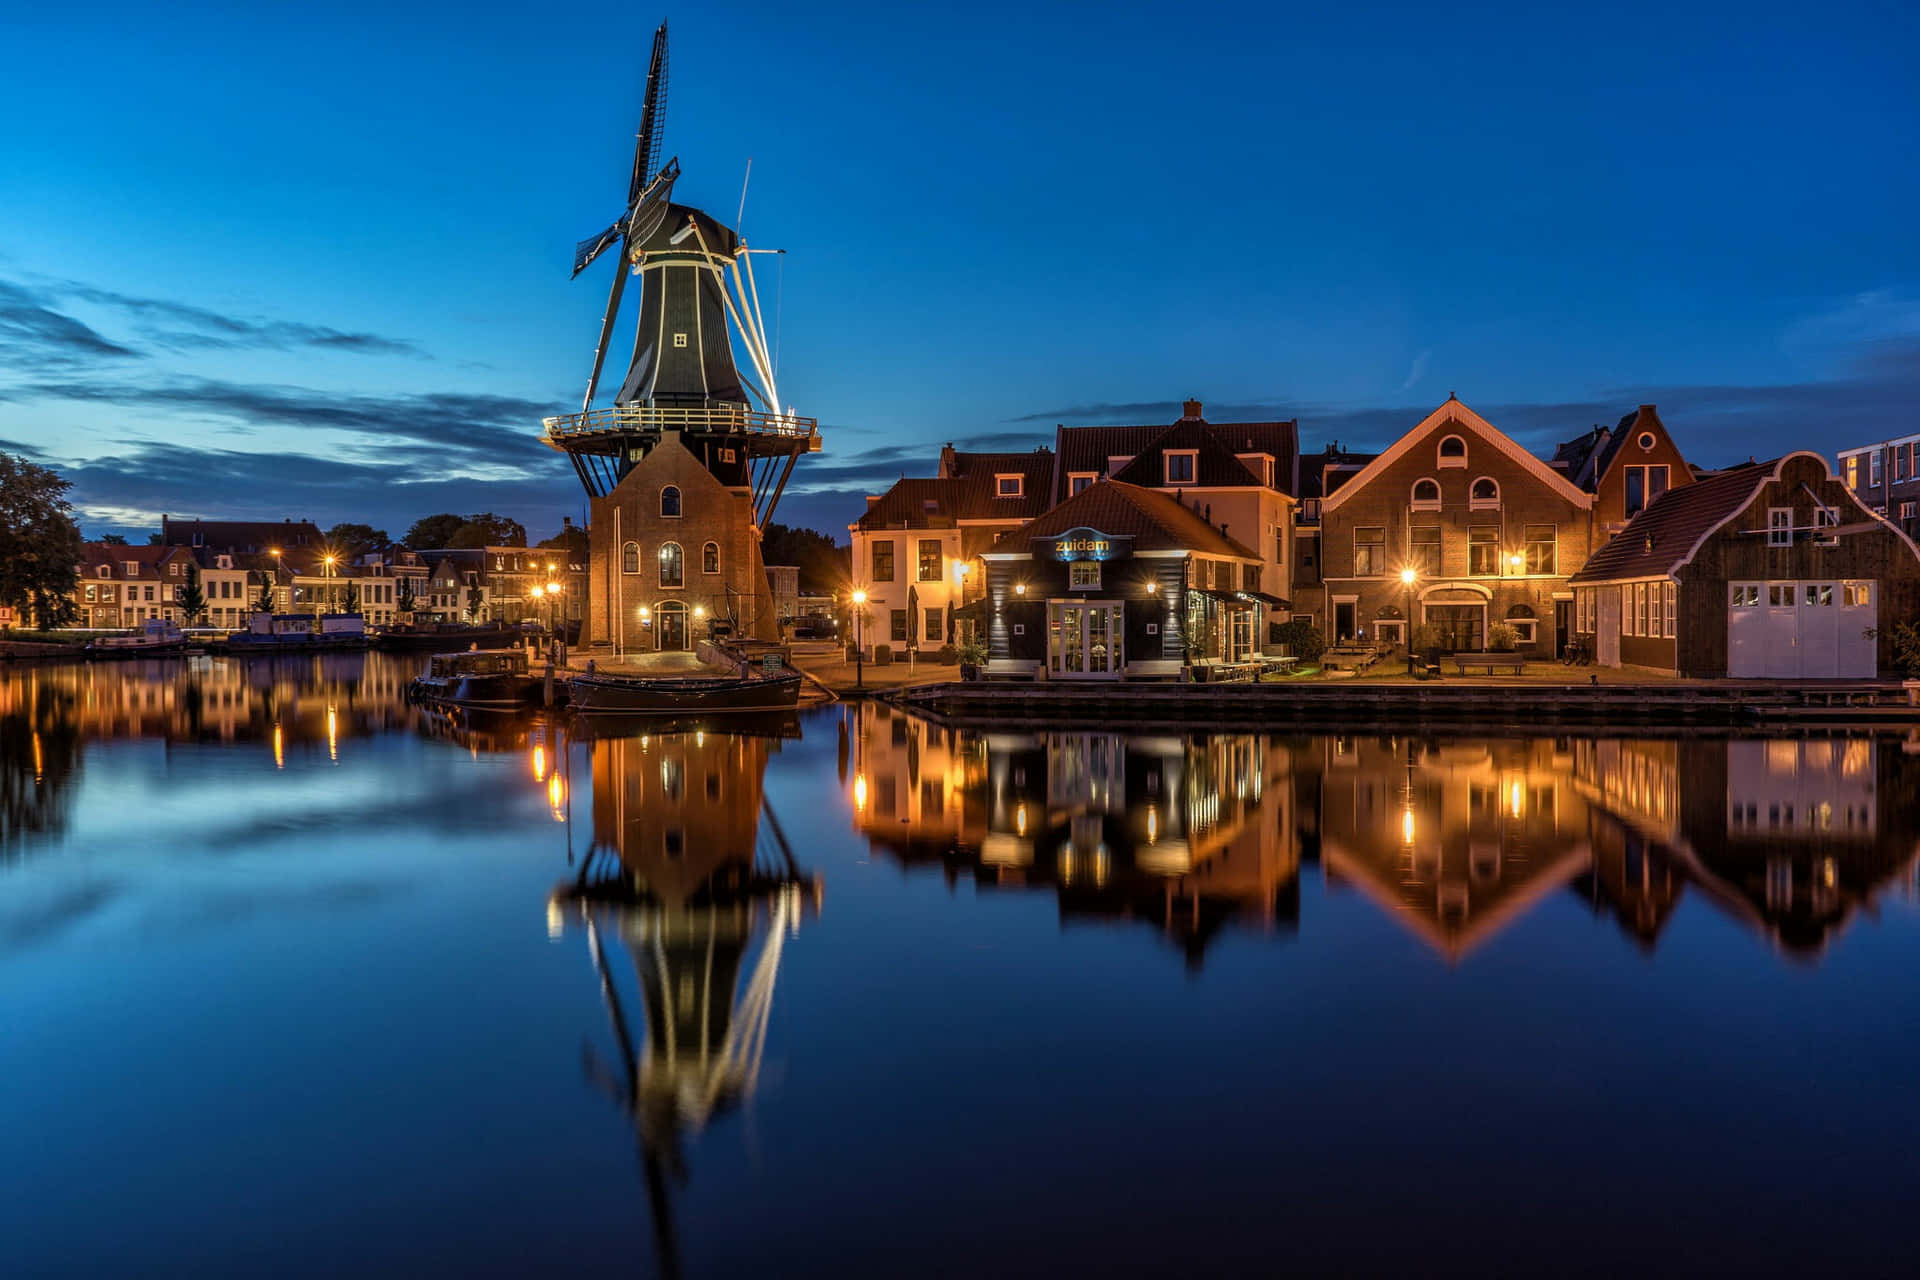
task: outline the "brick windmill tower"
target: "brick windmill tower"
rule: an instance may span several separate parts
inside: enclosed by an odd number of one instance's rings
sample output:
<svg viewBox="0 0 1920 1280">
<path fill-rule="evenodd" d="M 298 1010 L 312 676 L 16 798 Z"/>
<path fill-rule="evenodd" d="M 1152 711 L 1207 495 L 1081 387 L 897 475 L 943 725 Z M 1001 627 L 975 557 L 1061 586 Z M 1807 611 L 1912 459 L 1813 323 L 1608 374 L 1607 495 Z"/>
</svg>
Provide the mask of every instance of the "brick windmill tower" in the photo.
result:
<svg viewBox="0 0 1920 1280">
<path fill-rule="evenodd" d="M 618 244 L 618 263 L 580 412 L 544 419 L 544 442 L 569 455 L 590 498 L 589 642 L 611 643 L 617 652 L 685 649 L 711 632 L 775 639 L 777 624 L 759 541 L 800 455 L 821 449 L 816 421 L 781 409 L 753 271 L 753 251 L 732 230 L 701 210 L 672 202 L 679 160 L 660 164 L 667 77 L 667 26 L 656 30 L 625 210 L 607 229 L 575 246 L 574 276 Z M 612 405 L 593 406 L 628 278 L 639 278 L 641 297 L 630 362 Z M 752 375 L 744 377 L 734 359 L 735 337 L 748 357 Z"/>
</svg>

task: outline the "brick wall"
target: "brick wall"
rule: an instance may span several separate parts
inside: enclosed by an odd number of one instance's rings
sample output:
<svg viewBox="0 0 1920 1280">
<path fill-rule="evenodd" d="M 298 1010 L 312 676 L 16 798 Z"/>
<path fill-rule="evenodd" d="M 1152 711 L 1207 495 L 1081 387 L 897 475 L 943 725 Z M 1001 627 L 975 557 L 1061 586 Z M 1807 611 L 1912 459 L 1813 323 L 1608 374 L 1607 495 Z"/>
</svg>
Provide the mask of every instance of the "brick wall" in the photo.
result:
<svg viewBox="0 0 1920 1280">
<path fill-rule="evenodd" d="M 686 608 L 689 648 L 707 634 L 706 619 L 735 615 L 741 636 L 776 639 L 776 616 L 753 523 L 750 489 L 723 485 L 670 431 L 610 494 L 591 502 L 588 642 L 611 641 L 617 608 L 622 650 L 650 650 L 658 647 L 663 628 L 642 626 L 638 610 L 645 605 L 658 620 L 663 605 L 678 604 Z M 662 586 L 659 553 L 666 542 L 678 543 L 682 553 L 682 587 Z M 680 516 L 661 515 L 661 493 L 670 484 L 680 490 Z M 719 573 L 704 573 L 703 548 L 708 541 L 718 545 Z M 637 545 L 638 573 L 624 572 L 622 546 L 625 542 Z"/>
</svg>

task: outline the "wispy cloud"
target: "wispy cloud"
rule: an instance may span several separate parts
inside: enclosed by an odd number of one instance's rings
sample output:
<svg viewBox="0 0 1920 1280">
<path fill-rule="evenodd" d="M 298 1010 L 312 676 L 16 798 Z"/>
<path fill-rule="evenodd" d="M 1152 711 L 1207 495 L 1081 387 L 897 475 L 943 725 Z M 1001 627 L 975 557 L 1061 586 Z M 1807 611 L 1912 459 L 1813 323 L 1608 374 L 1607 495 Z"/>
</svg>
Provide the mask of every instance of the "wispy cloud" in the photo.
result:
<svg viewBox="0 0 1920 1280">
<path fill-rule="evenodd" d="M 83 322 L 51 307 L 43 296 L 16 283 L 0 279 L 0 365 L 17 372 L 45 374 L 92 366 L 103 360 L 115 361 L 139 358 L 140 353 L 105 336 Z"/>
<path fill-rule="evenodd" d="M 1432 355 L 1431 349 L 1423 349 L 1415 356 L 1408 374 L 1399 389 L 1402 394 L 1408 392 L 1424 378 L 1428 369 Z"/>
<path fill-rule="evenodd" d="M 328 326 L 223 313 L 193 305 L 126 294 L 72 281 L 63 281 L 48 287 L 50 293 L 118 311 L 132 319 L 138 329 L 152 341 L 177 349 L 273 349 L 317 348 L 345 353 L 429 358 L 414 342 L 366 332 L 343 331 Z"/>
</svg>

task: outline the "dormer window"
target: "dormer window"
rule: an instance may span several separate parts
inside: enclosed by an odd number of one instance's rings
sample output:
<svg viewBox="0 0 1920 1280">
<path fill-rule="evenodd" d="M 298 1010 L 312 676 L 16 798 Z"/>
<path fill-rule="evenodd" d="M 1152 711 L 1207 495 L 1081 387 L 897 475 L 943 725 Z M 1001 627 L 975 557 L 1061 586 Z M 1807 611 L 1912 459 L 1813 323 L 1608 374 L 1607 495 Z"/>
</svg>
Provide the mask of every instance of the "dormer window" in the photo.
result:
<svg viewBox="0 0 1920 1280">
<path fill-rule="evenodd" d="M 1470 509 L 1478 510 L 1497 509 L 1501 504 L 1498 483 L 1489 477 L 1482 477 L 1475 480 L 1470 489 Z"/>
<path fill-rule="evenodd" d="M 1117 475 L 1131 460 L 1131 456 L 1120 456 L 1116 455 L 1107 457 L 1106 475 L 1111 476 Z"/>
<path fill-rule="evenodd" d="M 1096 478 L 1096 473 L 1090 472 L 1078 472 L 1069 474 L 1069 495 L 1075 495 L 1090 487 Z"/>
<path fill-rule="evenodd" d="M 111 566 L 108 564 L 102 564 L 97 567 L 97 577 L 104 579 L 111 577 Z"/>
<path fill-rule="evenodd" d="M 1194 484 L 1197 463 L 1197 451 L 1176 451 L 1170 450 L 1164 453 L 1164 465 L 1165 483 L 1169 486 Z"/>
<path fill-rule="evenodd" d="M 1457 435 L 1449 435 L 1441 440 L 1438 447 L 1437 463 L 1440 468 L 1457 467 L 1465 467 L 1467 463 L 1467 450 L 1465 440 Z"/>
<path fill-rule="evenodd" d="M 123 562 L 124 570 L 129 577 L 137 577 L 139 572 L 139 563 L 133 561 Z"/>
<path fill-rule="evenodd" d="M 1413 485 L 1411 493 L 1411 505 L 1414 510 L 1438 510 L 1441 506 L 1442 500 L 1440 487 L 1436 481 L 1430 478 L 1422 478 Z"/>
<path fill-rule="evenodd" d="M 1007 498 L 1018 498 L 1024 496 L 1024 478 L 1023 474 L 995 474 L 996 497 Z"/>
</svg>

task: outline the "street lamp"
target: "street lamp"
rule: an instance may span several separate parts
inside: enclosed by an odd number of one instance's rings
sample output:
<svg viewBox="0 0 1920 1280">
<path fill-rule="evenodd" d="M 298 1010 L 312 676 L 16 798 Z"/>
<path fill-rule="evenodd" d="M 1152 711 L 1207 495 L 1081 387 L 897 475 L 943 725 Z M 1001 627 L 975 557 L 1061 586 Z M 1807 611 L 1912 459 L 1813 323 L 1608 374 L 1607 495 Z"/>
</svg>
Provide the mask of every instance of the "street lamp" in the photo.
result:
<svg viewBox="0 0 1920 1280">
<path fill-rule="evenodd" d="M 1515 577 L 1522 574 L 1525 561 L 1521 553 L 1516 552 L 1511 554 L 1508 559 L 1510 570 Z"/>
<path fill-rule="evenodd" d="M 337 558 L 334 554 L 328 553 L 322 556 L 323 570 L 323 577 L 328 581 L 327 592 L 327 607 L 331 610 L 336 609 L 336 604 L 332 582 L 334 575 L 333 571 Z"/>
<path fill-rule="evenodd" d="M 1414 587 L 1418 577 L 1418 572 L 1410 566 L 1402 569 L 1400 577 L 1406 592 L 1406 616 L 1403 624 L 1404 636 L 1407 647 L 1407 673 L 1410 677 L 1414 675 L 1414 658 L 1413 637 Z"/>
<path fill-rule="evenodd" d="M 864 624 L 864 609 L 867 599 L 867 593 L 862 589 L 854 589 L 850 598 L 854 608 L 854 618 L 856 630 L 856 689 L 863 688 Z"/>
</svg>

